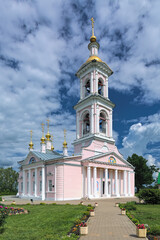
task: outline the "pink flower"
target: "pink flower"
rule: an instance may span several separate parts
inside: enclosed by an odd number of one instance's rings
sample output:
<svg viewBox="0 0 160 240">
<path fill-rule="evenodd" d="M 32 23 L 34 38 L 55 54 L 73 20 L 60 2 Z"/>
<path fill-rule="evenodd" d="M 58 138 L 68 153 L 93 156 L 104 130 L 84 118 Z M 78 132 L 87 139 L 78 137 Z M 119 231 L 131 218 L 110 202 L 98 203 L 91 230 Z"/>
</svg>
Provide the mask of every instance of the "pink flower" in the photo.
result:
<svg viewBox="0 0 160 240">
<path fill-rule="evenodd" d="M 0 206 L 0 208 L 3 208 L 3 206 Z"/>
<path fill-rule="evenodd" d="M 8 207 L 5 207 L 5 209 L 8 209 Z"/>
</svg>

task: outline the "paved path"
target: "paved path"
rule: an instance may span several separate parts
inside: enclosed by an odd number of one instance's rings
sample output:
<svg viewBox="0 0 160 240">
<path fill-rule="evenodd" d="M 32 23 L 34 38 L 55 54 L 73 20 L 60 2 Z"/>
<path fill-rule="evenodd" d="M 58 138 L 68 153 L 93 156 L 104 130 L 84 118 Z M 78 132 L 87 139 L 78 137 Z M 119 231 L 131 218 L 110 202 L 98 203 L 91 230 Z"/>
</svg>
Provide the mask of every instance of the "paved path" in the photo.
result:
<svg viewBox="0 0 160 240">
<path fill-rule="evenodd" d="M 138 238 L 136 235 L 136 228 L 135 226 L 126 215 L 121 215 L 121 211 L 120 211 L 119 207 L 115 207 L 115 202 L 125 202 L 129 200 L 137 200 L 135 199 L 128 199 L 124 198 L 126 199 L 109 199 L 97 201 L 98 203 L 98 207 L 96 207 L 95 211 L 95 215 L 94 217 L 90 217 L 88 223 L 88 235 L 80 237 L 80 240 L 126 240 L 143 239 L 143 240 L 146 238 Z"/>
<path fill-rule="evenodd" d="M 90 217 L 88 223 L 88 231 L 89 231 L 88 235 L 80 237 L 80 240 L 132 240 L 136 239 L 143 240 L 146 238 L 137 238 L 136 233 L 136 228 L 134 224 L 129 220 L 127 216 L 121 214 L 119 207 L 115 207 L 115 203 L 118 202 L 136 201 L 139 199 L 135 198 L 124 198 L 114 199 L 110 198 L 110 199 L 85 200 L 84 201 L 84 205 L 93 204 L 96 202 L 98 203 L 98 207 L 96 207 L 95 211 L 95 215 L 94 217 Z M 17 204 L 25 204 L 30 202 L 30 200 L 21 199 L 13 197 L 7 196 L 3 198 L 5 198 L 5 202 L 4 202 L 6 205 L 11 204 L 14 199 L 16 203 Z M 58 201 L 55 203 L 62 204 L 68 203 L 72 204 L 76 204 L 80 203 L 81 200 L 76 200 L 74 201 Z M 34 200 L 34 204 L 38 204 L 43 201 L 38 200 Z M 47 203 L 52 203 L 56 201 L 54 201 L 44 201 Z"/>
</svg>

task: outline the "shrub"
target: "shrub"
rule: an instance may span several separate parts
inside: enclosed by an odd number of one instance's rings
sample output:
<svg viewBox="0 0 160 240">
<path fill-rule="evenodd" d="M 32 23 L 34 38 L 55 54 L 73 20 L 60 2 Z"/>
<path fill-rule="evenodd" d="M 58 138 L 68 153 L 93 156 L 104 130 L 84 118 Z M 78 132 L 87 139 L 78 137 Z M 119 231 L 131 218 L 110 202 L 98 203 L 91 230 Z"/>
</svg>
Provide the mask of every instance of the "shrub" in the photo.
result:
<svg viewBox="0 0 160 240">
<path fill-rule="evenodd" d="M 87 207 L 87 211 L 89 211 L 93 209 L 93 207 Z"/>
<path fill-rule="evenodd" d="M 0 201 L 2 201 L 2 197 L 0 197 Z"/>
<path fill-rule="evenodd" d="M 46 205 L 46 203 L 42 202 L 41 201 L 40 205 Z"/>
<path fill-rule="evenodd" d="M 85 210 L 84 215 L 89 216 L 90 214 L 90 212 L 89 211 L 86 211 Z"/>
<path fill-rule="evenodd" d="M 160 235 L 160 226 L 158 225 L 154 225 L 156 226 L 152 226 L 150 229 L 149 233 L 153 235 Z"/>
<path fill-rule="evenodd" d="M 3 227 L 3 226 L 5 222 L 5 220 L 8 215 L 8 213 L 5 208 L 5 206 L 6 205 L 0 204 L 0 228 Z"/>
<path fill-rule="evenodd" d="M 75 222 L 76 225 L 79 225 L 81 223 L 81 219 L 76 219 Z"/>
<path fill-rule="evenodd" d="M 52 205 L 57 205 L 57 203 L 52 203 Z"/>
<path fill-rule="evenodd" d="M 92 207 L 92 205 L 90 204 L 88 204 L 88 207 Z"/>
<path fill-rule="evenodd" d="M 132 222 L 136 225 L 140 224 L 139 223 L 139 220 L 135 218 L 132 218 Z"/>
<path fill-rule="evenodd" d="M 144 190 L 140 190 L 138 196 L 139 198 L 144 200 L 146 202 L 144 203 L 153 204 L 160 204 L 160 189 L 142 189 Z"/>
<path fill-rule="evenodd" d="M 67 203 L 64 205 L 72 205 L 68 203 Z"/>
<path fill-rule="evenodd" d="M 120 204 L 120 207 L 121 209 L 124 208 L 129 211 L 132 210 L 136 210 L 136 202 L 135 202 L 131 201 L 133 202 L 128 202 L 125 204 Z"/>
<path fill-rule="evenodd" d="M 31 203 L 27 203 L 26 205 L 31 205 Z M 12 205 L 12 204 L 11 203 L 11 205 Z"/>
</svg>

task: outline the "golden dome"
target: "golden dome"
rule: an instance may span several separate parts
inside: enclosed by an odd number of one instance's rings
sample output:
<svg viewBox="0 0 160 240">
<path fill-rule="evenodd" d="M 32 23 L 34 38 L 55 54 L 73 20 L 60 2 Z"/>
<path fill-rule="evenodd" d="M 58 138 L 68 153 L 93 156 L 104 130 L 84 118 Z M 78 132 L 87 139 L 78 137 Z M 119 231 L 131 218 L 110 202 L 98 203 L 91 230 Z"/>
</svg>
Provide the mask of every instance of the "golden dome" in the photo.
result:
<svg viewBox="0 0 160 240">
<path fill-rule="evenodd" d="M 29 149 L 33 149 L 33 145 L 34 145 L 32 142 L 32 140 L 29 144 Z"/>
<path fill-rule="evenodd" d="M 51 147 L 52 152 L 54 149 L 53 144 Z"/>
<path fill-rule="evenodd" d="M 66 139 L 63 143 L 63 147 L 66 148 L 67 148 L 67 144 Z"/>
<path fill-rule="evenodd" d="M 92 35 L 90 39 L 90 42 L 96 42 L 96 36 Z"/>
<path fill-rule="evenodd" d="M 41 143 L 45 143 L 45 139 L 44 136 L 42 136 L 41 141 Z"/>
<path fill-rule="evenodd" d="M 46 135 L 46 138 L 49 142 L 50 140 L 51 134 L 50 136 L 49 130 Z"/>
<path fill-rule="evenodd" d="M 95 60 L 99 62 L 103 62 L 102 61 L 98 56 L 90 56 L 86 62 L 91 62 L 89 61 Z"/>
</svg>

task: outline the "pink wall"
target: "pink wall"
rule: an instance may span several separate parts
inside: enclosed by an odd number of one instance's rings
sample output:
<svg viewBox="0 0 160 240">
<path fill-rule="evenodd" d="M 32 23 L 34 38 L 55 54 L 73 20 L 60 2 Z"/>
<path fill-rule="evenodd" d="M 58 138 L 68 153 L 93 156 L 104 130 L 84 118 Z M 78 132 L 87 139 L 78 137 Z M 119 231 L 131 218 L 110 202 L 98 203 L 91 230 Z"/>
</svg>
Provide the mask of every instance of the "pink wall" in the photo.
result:
<svg viewBox="0 0 160 240">
<path fill-rule="evenodd" d="M 57 165 L 56 170 L 56 200 L 63 200 L 64 198 L 64 166 L 62 165 Z"/>
</svg>

